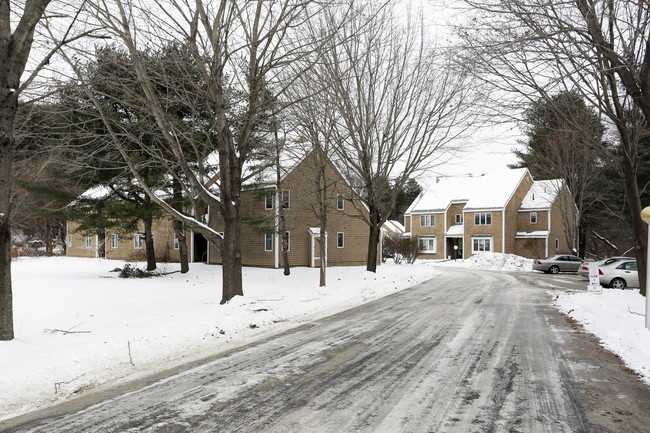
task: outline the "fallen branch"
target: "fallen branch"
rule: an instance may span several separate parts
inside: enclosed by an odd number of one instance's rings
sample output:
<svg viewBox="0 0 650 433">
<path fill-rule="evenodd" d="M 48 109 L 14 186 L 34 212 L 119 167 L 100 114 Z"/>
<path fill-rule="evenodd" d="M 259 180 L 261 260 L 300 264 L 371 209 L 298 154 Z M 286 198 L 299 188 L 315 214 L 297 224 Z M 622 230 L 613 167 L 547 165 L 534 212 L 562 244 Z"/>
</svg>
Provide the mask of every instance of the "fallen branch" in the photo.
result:
<svg viewBox="0 0 650 433">
<path fill-rule="evenodd" d="M 85 375 L 85 373 L 82 374 L 68 381 L 55 382 L 55 394 L 59 394 L 58 393 L 61 389 L 61 385 L 68 384 L 73 382 Z"/>
<path fill-rule="evenodd" d="M 93 331 L 75 331 L 63 330 L 54 328 L 52 329 L 46 329 L 42 332 L 45 334 L 50 334 L 61 333 L 65 335 L 70 334 L 75 334 L 90 333 Z"/>
<path fill-rule="evenodd" d="M 629 304 L 627 308 L 629 313 L 634 314 L 645 317 L 645 314 L 638 313 L 630 310 Z"/>
<path fill-rule="evenodd" d="M 128 349 L 129 361 L 132 366 L 135 366 L 132 359 L 130 344 L 130 341 L 127 341 Z"/>
<path fill-rule="evenodd" d="M 74 329 L 86 322 L 81 322 L 76 325 L 72 327 L 67 330 L 63 330 L 55 328 L 51 329 L 45 329 L 42 333 L 47 334 L 61 333 L 65 335 L 70 334 L 74 334 L 89 333 L 92 331 L 73 331 L 73 328 Z"/>
</svg>

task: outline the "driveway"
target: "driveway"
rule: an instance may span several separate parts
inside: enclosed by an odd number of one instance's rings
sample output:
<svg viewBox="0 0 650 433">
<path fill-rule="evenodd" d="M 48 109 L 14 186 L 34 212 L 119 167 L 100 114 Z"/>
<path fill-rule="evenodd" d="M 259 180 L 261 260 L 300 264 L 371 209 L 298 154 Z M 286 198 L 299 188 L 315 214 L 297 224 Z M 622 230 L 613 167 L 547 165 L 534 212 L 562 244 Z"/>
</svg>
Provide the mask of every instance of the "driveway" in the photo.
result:
<svg viewBox="0 0 650 433">
<path fill-rule="evenodd" d="M 601 349 L 596 340 L 554 310 L 546 287 L 585 287 L 575 278 L 560 279 L 540 278 L 536 275 L 444 268 L 444 275 L 399 293 L 248 346 L 170 373 L 1 423 L 0 432 L 414 432 L 647 432 L 650 427 L 650 390 L 613 355 Z"/>
</svg>

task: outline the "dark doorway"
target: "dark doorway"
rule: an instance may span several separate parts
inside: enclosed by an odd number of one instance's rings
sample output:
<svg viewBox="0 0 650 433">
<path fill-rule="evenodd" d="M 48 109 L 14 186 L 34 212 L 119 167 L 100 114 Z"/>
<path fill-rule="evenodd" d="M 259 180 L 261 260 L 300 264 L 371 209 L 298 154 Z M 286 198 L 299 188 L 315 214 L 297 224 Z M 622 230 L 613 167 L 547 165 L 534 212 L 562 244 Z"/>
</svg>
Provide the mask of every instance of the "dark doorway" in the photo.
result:
<svg viewBox="0 0 650 433">
<path fill-rule="evenodd" d="M 193 262 L 202 262 L 207 263 L 208 257 L 208 243 L 204 236 L 198 233 L 193 233 Z"/>
<path fill-rule="evenodd" d="M 459 259 L 463 259 L 463 238 L 447 238 L 447 255 L 453 260 Z"/>
</svg>

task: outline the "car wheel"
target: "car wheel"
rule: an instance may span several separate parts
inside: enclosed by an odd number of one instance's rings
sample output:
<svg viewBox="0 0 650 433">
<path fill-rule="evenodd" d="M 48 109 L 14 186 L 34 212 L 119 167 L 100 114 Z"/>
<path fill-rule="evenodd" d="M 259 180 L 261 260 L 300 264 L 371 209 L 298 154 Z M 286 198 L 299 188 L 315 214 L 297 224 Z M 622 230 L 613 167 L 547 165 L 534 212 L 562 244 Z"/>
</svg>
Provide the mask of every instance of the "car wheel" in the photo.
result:
<svg viewBox="0 0 650 433">
<path fill-rule="evenodd" d="M 559 271 L 560 270 L 558 266 L 557 266 L 554 265 L 549 268 L 549 272 L 552 274 L 557 274 Z"/>
<path fill-rule="evenodd" d="M 620 278 L 614 278 L 610 283 L 610 288 L 617 289 L 625 289 L 626 287 L 626 281 Z"/>
</svg>

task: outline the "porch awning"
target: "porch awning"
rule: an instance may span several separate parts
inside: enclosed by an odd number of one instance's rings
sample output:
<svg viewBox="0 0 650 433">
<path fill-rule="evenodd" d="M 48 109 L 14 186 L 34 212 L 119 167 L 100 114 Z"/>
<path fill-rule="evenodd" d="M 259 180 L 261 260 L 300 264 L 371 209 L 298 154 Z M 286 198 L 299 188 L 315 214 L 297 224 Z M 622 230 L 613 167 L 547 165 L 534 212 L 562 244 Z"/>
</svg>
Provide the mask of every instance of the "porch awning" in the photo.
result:
<svg viewBox="0 0 650 433">
<path fill-rule="evenodd" d="M 549 237 L 550 231 L 546 230 L 541 230 L 539 231 L 521 231 L 517 232 L 515 237 L 518 238 L 523 239 L 532 238 L 545 239 Z"/>
<path fill-rule="evenodd" d="M 464 237 L 464 226 L 461 224 L 457 224 L 459 225 L 454 225 L 450 226 L 445 235 L 445 237 L 454 238 L 460 238 Z"/>
</svg>

